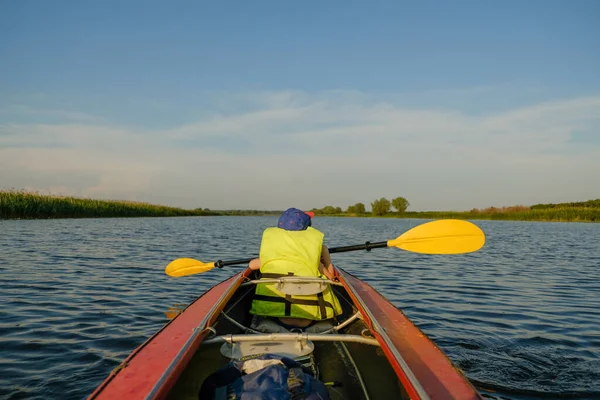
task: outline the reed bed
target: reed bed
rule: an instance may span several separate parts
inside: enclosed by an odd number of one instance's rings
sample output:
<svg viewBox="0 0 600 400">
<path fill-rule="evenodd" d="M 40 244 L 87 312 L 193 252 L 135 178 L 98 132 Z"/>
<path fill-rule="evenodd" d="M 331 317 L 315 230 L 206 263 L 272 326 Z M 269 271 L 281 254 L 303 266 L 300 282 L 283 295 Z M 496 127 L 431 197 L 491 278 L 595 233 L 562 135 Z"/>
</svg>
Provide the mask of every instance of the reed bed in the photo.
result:
<svg viewBox="0 0 600 400">
<path fill-rule="evenodd" d="M 205 210 L 187 210 L 179 208 L 156 205 L 140 202 L 108 200 L 102 200 L 41 194 L 33 192 L 9 190 L 11 191 L 0 191 L 0 219 L 36 219 L 59 218 L 95 218 L 118 217 L 160 217 L 183 216 L 217 215 L 216 213 Z"/>
<path fill-rule="evenodd" d="M 510 220 L 533 221 L 578 222 L 600 222 L 600 208 L 580 207 L 571 207 L 567 208 L 534 209 L 519 211 L 503 211 L 491 212 L 479 211 L 457 212 L 406 212 L 400 217 L 407 218 L 417 218 L 438 219 L 442 218 L 484 220 Z"/>
<path fill-rule="evenodd" d="M 531 210 L 538 209 L 544 209 L 567 208 L 600 208 L 600 199 L 593 199 L 595 200 L 590 200 L 583 202 L 559 203 L 555 204 L 549 203 L 551 204 L 538 204 L 531 206 Z"/>
</svg>

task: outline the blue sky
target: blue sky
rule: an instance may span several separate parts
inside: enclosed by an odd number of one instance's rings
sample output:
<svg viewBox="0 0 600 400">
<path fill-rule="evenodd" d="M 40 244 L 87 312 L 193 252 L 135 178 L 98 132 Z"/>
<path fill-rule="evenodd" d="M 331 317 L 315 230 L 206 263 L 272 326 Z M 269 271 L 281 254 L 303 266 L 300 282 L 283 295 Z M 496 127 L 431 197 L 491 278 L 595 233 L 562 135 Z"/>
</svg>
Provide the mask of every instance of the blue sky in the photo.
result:
<svg viewBox="0 0 600 400">
<path fill-rule="evenodd" d="M 330 2 L 64 1 L 13 1 L 0 2 L 0 186 L 85 196 L 150 201 L 186 207 L 283 209 L 292 206 L 306 208 L 371 202 L 374 198 L 404 196 L 412 203 L 410 209 L 452 209 L 588 199 L 600 196 L 600 1 L 516 1 Z"/>
</svg>

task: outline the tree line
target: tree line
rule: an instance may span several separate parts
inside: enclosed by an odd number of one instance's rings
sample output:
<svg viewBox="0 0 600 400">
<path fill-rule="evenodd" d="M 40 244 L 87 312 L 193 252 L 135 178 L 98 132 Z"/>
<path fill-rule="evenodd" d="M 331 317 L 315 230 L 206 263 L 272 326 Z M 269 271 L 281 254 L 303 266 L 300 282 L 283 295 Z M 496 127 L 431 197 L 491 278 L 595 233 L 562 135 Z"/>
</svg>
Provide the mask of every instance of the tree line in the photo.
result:
<svg viewBox="0 0 600 400">
<path fill-rule="evenodd" d="M 371 215 L 381 216 L 388 214 L 393 207 L 397 214 L 403 214 L 410 205 L 410 204 L 406 198 L 402 197 L 397 197 L 391 200 L 384 197 L 371 201 Z M 322 208 L 314 208 L 309 211 L 311 211 L 318 215 L 336 215 L 343 214 L 344 212 L 341 207 L 326 206 Z M 348 206 L 345 212 L 346 214 L 357 215 L 362 215 L 367 214 L 365 204 L 360 202 L 353 205 Z"/>
</svg>

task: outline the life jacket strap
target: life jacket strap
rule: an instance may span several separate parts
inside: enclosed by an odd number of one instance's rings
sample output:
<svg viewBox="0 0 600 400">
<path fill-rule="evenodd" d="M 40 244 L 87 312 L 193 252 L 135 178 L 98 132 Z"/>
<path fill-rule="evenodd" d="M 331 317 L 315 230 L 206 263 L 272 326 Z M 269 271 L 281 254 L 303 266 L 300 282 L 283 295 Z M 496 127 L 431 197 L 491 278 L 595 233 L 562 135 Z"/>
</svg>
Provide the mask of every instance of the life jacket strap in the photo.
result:
<svg viewBox="0 0 600 400">
<path fill-rule="evenodd" d="M 324 303 L 326 303 L 324 299 L 323 292 L 319 292 L 318 294 L 317 292 L 317 300 L 319 304 L 319 308 L 321 316 L 321 319 L 326 319 L 326 308 L 325 310 L 326 304 Z M 328 303 L 331 308 L 333 309 L 333 305 L 332 305 L 329 303 Z"/>
<path fill-rule="evenodd" d="M 319 307 L 320 313 L 322 319 L 326 319 L 326 311 L 325 307 L 329 307 L 333 310 L 334 309 L 333 305 L 329 302 L 324 300 L 322 293 L 318 293 L 317 296 L 318 300 L 298 299 L 294 298 L 287 294 L 285 298 L 265 295 L 255 294 L 254 297 L 255 300 L 280 303 L 285 303 L 285 316 L 291 316 L 291 305 L 294 304 L 299 305 L 314 306 Z"/>
<path fill-rule="evenodd" d="M 292 272 L 288 272 L 287 274 L 269 273 L 261 273 L 261 277 L 264 278 L 271 279 L 275 279 L 285 277 L 294 276 L 294 273 Z"/>
</svg>

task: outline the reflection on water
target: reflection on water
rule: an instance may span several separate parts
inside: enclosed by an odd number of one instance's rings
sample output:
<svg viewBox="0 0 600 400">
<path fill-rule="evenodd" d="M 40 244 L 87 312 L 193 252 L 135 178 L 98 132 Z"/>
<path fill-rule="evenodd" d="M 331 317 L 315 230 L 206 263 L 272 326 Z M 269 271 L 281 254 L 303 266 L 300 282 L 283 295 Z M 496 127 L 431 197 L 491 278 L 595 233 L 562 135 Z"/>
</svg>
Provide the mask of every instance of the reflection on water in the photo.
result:
<svg viewBox="0 0 600 400">
<path fill-rule="evenodd" d="M 174 304 L 173 306 L 169 307 L 167 311 L 165 311 L 165 315 L 168 320 L 169 318 L 169 320 L 174 318 L 182 312 L 187 306 L 187 304 Z"/>
<path fill-rule="evenodd" d="M 173 278 L 164 275 L 164 268 L 174 258 L 191 257 L 207 262 L 257 256 L 262 229 L 275 224 L 277 217 L 188 217 L 176 218 L 20 221 L 0 221 L 0 271 L 2 275 L 0 334 L 0 398 L 84 398 L 132 351 L 197 296 L 243 267 L 227 267 L 196 276 Z M 525 399 L 545 397 L 600 398 L 600 225 L 593 224 L 475 221 L 487 234 L 486 246 L 475 254 L 446 256 L 413 254 L 394 248 L 332 255 L 335 263 L 368 282 L 399 307 L 439 345 L 486 397 L 495 398 Z M 392 239 L 425 220 L 315 218 L 314 225 L 325 232 L 329 247 Z"/>
</svg>

